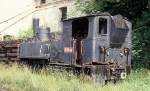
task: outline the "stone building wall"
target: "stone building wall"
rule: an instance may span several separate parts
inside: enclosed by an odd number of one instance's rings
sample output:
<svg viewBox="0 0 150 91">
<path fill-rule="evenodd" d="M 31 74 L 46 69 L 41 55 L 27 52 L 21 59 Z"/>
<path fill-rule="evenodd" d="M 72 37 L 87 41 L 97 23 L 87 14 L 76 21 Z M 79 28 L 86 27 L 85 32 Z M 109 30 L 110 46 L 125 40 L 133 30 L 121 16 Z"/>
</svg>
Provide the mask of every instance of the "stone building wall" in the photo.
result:
<svg viewBox="0 0 150 91">
<path fill-rule="evenodd" d="M 37 4 L 37 9 L 40 10 L 36 12 L 34 16 L 34 17 L 38 17 L 40 20 L 40 25 L 43 26 L 49 26 L 52 32 L 61 32 L 62 30 L 62 8 L 66 7 L 67 9 L 67 18 L 69 18 L 77 16 L 81 16 L 82 15 L 81 11 L 80 13 L 78 9 L 77 11 L 75 4 L 76 0 L 47 0 L 47 3 L 43 4 L 39 5 L 41 4 Z"/>
</svg>

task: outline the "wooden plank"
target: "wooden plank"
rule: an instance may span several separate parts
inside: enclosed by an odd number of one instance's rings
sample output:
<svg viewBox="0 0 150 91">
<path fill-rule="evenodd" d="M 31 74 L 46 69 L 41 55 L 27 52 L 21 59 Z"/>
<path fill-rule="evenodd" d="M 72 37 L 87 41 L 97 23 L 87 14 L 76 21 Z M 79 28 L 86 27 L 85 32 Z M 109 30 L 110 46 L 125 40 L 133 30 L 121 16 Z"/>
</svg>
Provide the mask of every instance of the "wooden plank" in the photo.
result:
<svg viewBox="0 0 150 91">
<path fill-rule="evenodd" d="M 18 52 L 18 48 L 10 48 L 12 49 L 7 49 L 6 52 L 9 53 L 17 53 Z"/>
<path fill-rule="evenodd" d="M 7 62 L 8 58 L 0 58 L 1 62 L 2 60 L 6 60 Z"/>
<path fill-rule="evenodd" d="M 18 48 L 19 46 L 19 44 L 8 44 L 10 45 L 6 45 L 5 48 Z"/>
<path fill-rule="evenodd" d="M 10 58 L 11 61 L 18 61 L 20 59 L 18 58 Z"/>
<path fill-rule="evenodd" d="M 16 48 L 12 49 L 11 51 L 15 52 L 16 51 L 17 53 L 18 49 L 19 48 L 14 49 Z"/>
<path fill-rule="evenodd" d="M 0 53 L 0 57 L 6 57 L 6 54 L 4 53 Z"/>
<path fill-rule="evenodd" d="M 6 53 L 7 57 L 17 57 L 18 55 L 18 53 Z"/>
</svg>

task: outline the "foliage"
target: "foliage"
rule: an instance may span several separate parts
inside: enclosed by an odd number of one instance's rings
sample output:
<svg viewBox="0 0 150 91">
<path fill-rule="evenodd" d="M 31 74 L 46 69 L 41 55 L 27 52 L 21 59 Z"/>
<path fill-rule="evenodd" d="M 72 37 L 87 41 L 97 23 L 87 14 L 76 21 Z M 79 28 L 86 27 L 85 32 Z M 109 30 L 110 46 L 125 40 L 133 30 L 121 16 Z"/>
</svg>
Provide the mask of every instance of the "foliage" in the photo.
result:
<svg viewBox="0 0 150 91">
<path fill-rule="evenodd" d="M 68 74 L 64 72 L 61 72 L 61 73 L 57 71 L 53 72 L 54 71 L 49 71 L 41 70 L 41 72 L 37 73 L 36 73 L 32 71 L 28 68 L 24 66 L 24 67 L 22 66 L 21 68 L 16 65 L 9 66 L 7 65 L 2 65 L 1 63 L 0 68 L 0 87 L 5 89 L 9 91 L 148 91 L 150 88 L 150 71 L 146 70 L 133 71 L 127 79 L 123 81 L 119 82 L 115 84 L 109 83 L 109 84 L 105 86 L 101 86 L 100 84 L 96 83 L 95 84 L 92 80 L 85 78 L 79 78 L 75 76 L 70 73 Z"/>
<path fill-rule="evenodd" d="M 10 35 L 4 35 L 3 39 L 5 40 L 3 41 L 9 41 L 14 40 L 14 36 Z"/>
<path fill-rule="evenodd" d="M 30 29 L 20 31 L 19 34 L 19 38 L 22 39 L 26 39 L 34 37 L 33 36 L 33 29 L 32 28 L 28 28 Z"/>
<path fill-rule="evenodd" d="M 143 12 L 143 14 L 141 18 L 142 19 L 137 20 L 135 28 L 133 32 L 133 49 L 134 57 L 133 55 L 134 59 L 134 65 L 137 66 L 148 68 L 150 69 L 150 10 L 147 12 Z"/>
<path fill-rule="evenodd" d="M 128 18 L 129 19 L 135 19 L 137 17 L 141 16 L 142 12 L 143 11 L 149 8 L 147 8 L 148 4 L 148 0 L 137 0 L 139 1 L 135 0 L 90 0 L 85 2 L 78 0 L 77 1 L 77 8 L 78 6 L 80 10 L 86 13 L 90 14 L 92 13 L 107 12 L 111 13 L 113 15 L 120 14 Z"/>
<path fill-rule="evenodd" d="M 104 8 L 102 7 L 105 0 L 100 0 L 102 1 L 98 2 L 98 4 L 93 1 L 89 1 L 85 2 L 78 0 L 77 1 L 77 3 L 76 4 L 78 9 L 79 9 L 84 12 L 88 14 L 98 13 L 99 12 L 104 11 Z"/>
</svg>

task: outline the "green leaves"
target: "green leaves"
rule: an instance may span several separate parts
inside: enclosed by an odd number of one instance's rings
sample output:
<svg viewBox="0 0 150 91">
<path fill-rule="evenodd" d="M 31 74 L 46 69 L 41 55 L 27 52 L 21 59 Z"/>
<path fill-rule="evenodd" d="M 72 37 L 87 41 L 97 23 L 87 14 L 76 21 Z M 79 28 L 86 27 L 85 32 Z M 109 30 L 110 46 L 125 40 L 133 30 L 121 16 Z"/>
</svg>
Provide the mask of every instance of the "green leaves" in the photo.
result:
<svg viewBox="0 0 150 91">
<path fill-rule="evenodd" d="M 4 37 L 4 41 L 10 41 L 15 39 L 14 36 L 10 35 L 5 35 Z"/>
<path fill-rule="evenodd" d="M 30 28 L 26 30 L 21 30 L 23 31 L 19 32 L 19 38 L 24 39 L 32 38 L 33 36 L 33 30 L 34 29 Z"/>
<path fill-rule="evenodd" d="M 146 11 L 144 11 L 141 18 L 137 20 L 135 26 L 136 24 L 135 29 L 133 32 L 133 53 L 134 55 L 133 54 L 134 59 L 133 63 L 136 64 L 135 66 L 136 67 L 136 65 L 140 64 L 142 64 L 141 66 L 145 68 L 150 68 L 150 10 Z"/>
<path fill-rule="evenodd" d="M 143 11 L 146 10 L 149 5 L 149 3 L 150 1 L 146 0 L 137 0 L 139 1 L 135 0 L 91 0 L 84 2 L 86 1 L 83 1 L 77 0 L 77 7 L 82 11 L 88 14 L 94 13 L 107 12 L 111 13 L 113 15 L 120 14 L 128 18 L 129 19 L 133 20 L 138 17 L 140 17 Z"/>
</svg>

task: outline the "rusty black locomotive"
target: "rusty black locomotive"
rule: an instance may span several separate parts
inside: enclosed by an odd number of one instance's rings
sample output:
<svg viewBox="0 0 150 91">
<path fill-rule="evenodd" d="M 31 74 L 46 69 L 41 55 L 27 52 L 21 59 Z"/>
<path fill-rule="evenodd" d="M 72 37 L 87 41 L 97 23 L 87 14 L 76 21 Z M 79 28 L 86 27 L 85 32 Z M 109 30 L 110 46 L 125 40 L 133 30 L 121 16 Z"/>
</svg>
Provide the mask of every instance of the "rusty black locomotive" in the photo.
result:
<svg viewBox="0 0 150 91">
<path fill-rule="evenodd" d="M 62 21 L 63 27 L 63 31 L 61 35 L 60 34 L 60 39 L 56 39 L 56 38 L 53 33 L 51 33 L 49 28 L 45 27 L 39 27 L 39 19 L 33 19 L 34 36 L 32 40 L 22 43 L 20 47 L 20 59 L 26 62 L 33 64 L 47 64 L 53 66 L 55 66 L 68 67 L 91 76 L 98 82 L 104 83 L 108 81 L 113 80 L 124 79 L 130 70 L 131 64 L 131 23 L 120 15 L 112 16 L 109 14 L 99 14 L 95 15 L 91 15 L 80 17 L 68 19 Z"/>
</svg>

